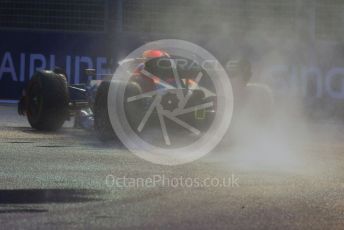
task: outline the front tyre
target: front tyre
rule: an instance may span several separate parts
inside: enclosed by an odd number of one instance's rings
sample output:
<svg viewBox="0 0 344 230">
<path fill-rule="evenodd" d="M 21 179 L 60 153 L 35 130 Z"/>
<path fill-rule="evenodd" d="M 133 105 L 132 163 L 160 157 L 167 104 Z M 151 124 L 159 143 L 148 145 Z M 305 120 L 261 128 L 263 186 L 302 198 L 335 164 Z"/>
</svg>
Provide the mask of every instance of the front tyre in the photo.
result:
<svg viewBox="0 0 344 230">
<path fill-rule="evenodd" d="M 68 119 L 69 114 L 68 107 L 69 96 L 68 94 L 66 77 L 61 74 L 57 74 L 51 71 L 40 71 L 35 73 L 29 83 L 27 91 L 26 102 L 25 100 L 26 107 L 27 117 L 31 127 L 37 130 L 44 131 L 55 131 L 59 129 L 63 124 L 66 119 Z"/>
</svg>

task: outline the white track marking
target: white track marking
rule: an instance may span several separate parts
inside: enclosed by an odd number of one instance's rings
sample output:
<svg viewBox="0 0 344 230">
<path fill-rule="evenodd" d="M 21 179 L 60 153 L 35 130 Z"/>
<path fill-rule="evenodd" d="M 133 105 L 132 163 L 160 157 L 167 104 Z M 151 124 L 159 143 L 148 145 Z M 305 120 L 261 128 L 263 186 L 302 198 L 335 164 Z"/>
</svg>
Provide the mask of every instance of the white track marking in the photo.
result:
<svg viewBox="0 0 344 230">
<path fill-rule="evenodd" d="M 142 120 L 139 125 L 137 129 L 140 133 L 142 131 L 147 121 L 151 115 L 153 111 L 156 106 L 160 101 L 161 100 L 161 96 L 157 95 L 156 97 L 150 106 Z"/>
<path fill-rule="evenodd" d="M 209 108 L 213 106 L 213 102 L 209 102 L 207 103 L 195 106 L 180 110 L 174 111 L 176 112 L 170 113 L 174 116 L 177 116 L 188 113 L 197 111 L 198 110 Z"/>
<path fill-rule="evenodd" d="M 168 134 L 166 127 L 165 120 L 164 121 L 164 116 L 163 116 L 161 108 L 158 106 L 156 107 L 160 123 L 163 135 L 165 142 L 166 145 L 171 145 L 171 142 L 169 137 Z"/>
<path fill-rule="evenodd" d="M 184 128 L 197 135 L 199 135 L 201 133 L 200 130 L 199 130 L 195 128 L 183 121 L 178 118 L 173 116 L 172 114 L 171 116 L 171 113 L 164 111 L 163 114 L 168 118 L 178 124 Z"/>
</svg>

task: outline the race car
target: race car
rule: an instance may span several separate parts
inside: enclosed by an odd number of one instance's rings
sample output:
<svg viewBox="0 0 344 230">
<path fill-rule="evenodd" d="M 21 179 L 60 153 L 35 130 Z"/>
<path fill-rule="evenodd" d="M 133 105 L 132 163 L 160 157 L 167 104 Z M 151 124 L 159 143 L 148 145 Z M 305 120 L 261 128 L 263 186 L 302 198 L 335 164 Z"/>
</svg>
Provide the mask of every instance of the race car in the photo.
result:
<svg viewBox="0 0 344 230">
<path fill-rule="evenodd" d="M 243 61 L 230 62 L 226 74 L 224 69 L 207 69 L 194 60 L 183 57 L 171 55 L 161 50 L 145 50 L 140 58 L 128 58 L 118 63 L 115 73 L 107 76 L 102 76 L 102 80 L 91 80 L 85 84 L 71 85 L 67 83 L 67 76 L 64 70 L 60 68 L 53 70 L 41 70 L 36 72 L 29 82 L 18 107 L 19 114 L 26 115 L 32 128 L 43 131 L 55 131 L 62 127 L 63 123 L 74 116 L 74 127 L 95 131 L 98 138 L 103 141 L 120 141 L 133 152 L 140 154 L 145 153 L 147 157 L 155 162 L 170 164 L 162 159 L 170 155 L 175 162 L 185 162 L 181 159 L 187 156 L 190 161 L 199 152 L 206 152 L 219 142 L 225 136 L 233 116 L 240 119 L 247 115 L 259 118 L 253 122 L 262 124 L 262 118 L 266 120 L 269 109 L 263 105 L 270 105 L 271 92 L 260 85 L 248 83 L 251 77 L 251 70 L 249 62 Z M 96 70 L 89 69 L 84 71 L 87 76 L 96 77 Z M 246 110 L 245 104 L 251 108 L 255 110 Z M 234 123 L 241 124 L 237 119 L 233 119 Z M 157 155 L 161 155 L 161 159 L 156 160 Z M 177 152 L 179 159 L 174 159 Z"/>
<path fill-rule="evenodd" d="M 206 129 L 214 118 L 216 107 L 216 95 L 210 79 L 206 79 L 206 72 L 201 70 L 200 66 L 196 65 L 187 69 L 177 66 L 178 78 L 175 77 L 174 69 L 170 64 L 178 57 L 172 57 L 167 53 L 161 50 L 148 50 L 143 53 L 142 58 L 124 60 L 120 62 L 118 68 L 125 68 L 129 78 L 128 82 L 115 82 L 113 75 L 103 76 L 103 80 L 92 80 L 85 84 L 67 84 L 67 75 L 63 69 L 59 68 L 52 70 L 39 70 L 32 77 L 28 84 L 18 105 L 18 113 L 26 116 L 32 128 L 43 131 L 55 131 L 62 127 L 65 121 L 75 116 L 74 127 L 94 130 L 101 141 L 117 140 L 116 130 L 114 130 L 110 120 L 108 105 L 108 95 L 111 84 L 121 85 L 125 90 L 124 100 L 126 115 L 131 127 L 141 133 L 144 126 L 155 127 L 161 125 L 161 113 L 173 120 L 177 125 L 168 125 L 172 127 L 180 126 L 196 134 Z M 95 70 L 87 69 L 84 74 L 95 77 Z M 164 135 L 164 145 L 171 145 L 171 141 Z M 153 118 L 146 118 L 149 111 L 149 116 Z"/>
</svg>

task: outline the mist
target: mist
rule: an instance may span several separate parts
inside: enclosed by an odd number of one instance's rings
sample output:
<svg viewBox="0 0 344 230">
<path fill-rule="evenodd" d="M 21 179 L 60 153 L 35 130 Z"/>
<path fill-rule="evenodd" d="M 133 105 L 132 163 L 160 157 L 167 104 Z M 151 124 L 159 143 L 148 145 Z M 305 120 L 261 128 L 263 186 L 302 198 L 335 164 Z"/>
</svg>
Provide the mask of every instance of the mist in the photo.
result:
<svg viewBox="0 0 344 230">
<path fill-rule="evenodd" d="M 300 0 L 284 1 L 268 0 L 264 1 L 246 0 L 232 0 L 166 1 L 146 0 L 134 11 L 127 10 L 124 19 L 135 17 L 139 11 L 141 20 L 128 21 L 124 29 L 136 28 L 141 32 L 151 33 L 150 37 L 145 36 L 143 40 L 168 39 L 181 39 L 193 42 L 208 50 L 225 66 L 233 60 L 246 59 L 251 63 L 251 78 L 244 89 L 238 88 L 236 80 L 229 74 L 234 90 L 243 92 L 234 95 L 235 116 L 229 129 L 229 134 L 224 139 L 221 150 L 231 164 L 245 169 L 274 170 L 297 170 L 313 172 L 318 170 L 317 166 L 319 162 L 310 163 L 303 151 L 316 136 L 312 131 L 318 123 L 331 123 L 324 132 L 335 136 L 336 127 L 342 124 L 344 112 L 344 81 L 342 33 L 338 20 L 342 22 L 344 19 L 338 10 L 344 8 L 344 3 L 340 1 L 318 1 Z M 127 7 L 131 4 L 128 0 Z"/>
</svg>

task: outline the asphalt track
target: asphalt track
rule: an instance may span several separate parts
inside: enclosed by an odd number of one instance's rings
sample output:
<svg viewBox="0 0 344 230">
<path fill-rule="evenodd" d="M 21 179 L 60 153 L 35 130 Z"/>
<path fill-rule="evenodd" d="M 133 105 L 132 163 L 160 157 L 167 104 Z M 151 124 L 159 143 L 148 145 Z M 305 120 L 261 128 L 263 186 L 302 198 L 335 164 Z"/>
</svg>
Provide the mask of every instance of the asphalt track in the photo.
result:
<svg viewBox="0 0 344 230">
<path fill-rule="evenodd" d="M 344 127 L 342 122 L 314 122 L 301 129 L 299 125 L 292 126 L 286 135 L 276 133 L 272 136 L 281 135 L 281 138 L 271 139 L 267 136 L 252 140 L 242 145 L 226 144 L 198 161 L 188 164 L 176 166 L 159 166 L 140 159 L 116 143 L 104 145 L 97 140 L 90 131 L 72 129 L 70 121 L 58 134 L 42 133 L 32 130 L 24 118 L 17 115 L 14 105 L 1 105 L 0 110 L 0 229 L 187 229 L 344 229 Z M 164 182 L 141 184 L 114 184 L 112 178 L 130 178 L 134 180 L 165 177 Z M 203 181 L 212 177 L 216 183 L 223 178 L 232 178 L 231 184 L 201 184 L 191 183 L 185 184 L 188 179 Z"/>
</svg>

